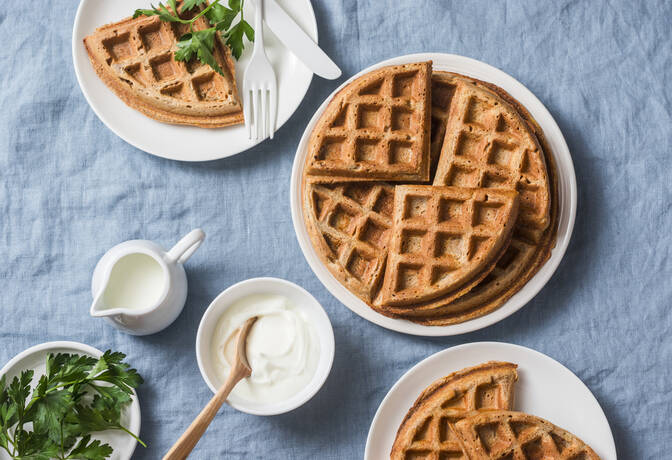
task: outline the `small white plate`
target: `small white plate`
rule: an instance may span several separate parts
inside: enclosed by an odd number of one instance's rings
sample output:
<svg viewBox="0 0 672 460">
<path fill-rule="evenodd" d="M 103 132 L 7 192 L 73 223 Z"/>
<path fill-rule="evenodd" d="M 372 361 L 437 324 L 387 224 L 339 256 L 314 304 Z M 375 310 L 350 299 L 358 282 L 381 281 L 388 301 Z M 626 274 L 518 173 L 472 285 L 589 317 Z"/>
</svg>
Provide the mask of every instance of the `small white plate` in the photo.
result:
<svg viewBox="0 0 672 460">
<path fill-rule="evenodd" d="M 616 460 L 616 450 L 613 436 L 604 412 L 591 392 L 579 378 L 560 363 L 541 353 L 522 346 L 495 342 L 478 342 L 453 347 L 437 353 L 423 360 L 404 374 L 390 390 L 381 403 L 373 419 L 367 439 L 364 460 L 375 460 L 388 458 L 398 429 L 405 415 L 421 392 L 435 380 L 458 370 L 492 360 L 512 362 L 518 365 L 519 380 L 515 385 L 514 409 L 543 418 L 573 433 L 593 448 L 602 460 Z"/>
<path fill-rule="evenodd" d="M 423 53 L 402 56 L 384 61 L 365 69 L 345 82 L 330 95 L 318 109 L 308 124 L 298 146 L 291 175 L 290 196 L 292 219 L 299 244 L 307 261 L 314 272 L 327 289 L 341 302 L 358 315 L 382 327 L 404 333 L 423 336 L 446 336 L 466 333 L 486 327 L 504 319 L 521 308 L 541 290 L 556 270 L 569 244 L 575 220 L 577 203 L 577 189 L 574 168 L 567 144 L 556 122 L 541 102 L 522 84 L 501 70 L 479 61 L 462 56 L 440 53 Z M 309 137 L 317 121 L 334 95 L 352 80 L 379 67 L 423 61 L 432 60 L 434 69 L 455 72 L 471 76 L 500 86 L 525 106 L 542 128 L 553 153 L 557 168 L 559 196 L 559 217 L 557 241 L 550 258 L 523 288 L 498 309 L 486 315 L 459 324 L 444 326 L 423 326 L 406 320 L 390 318 L 375 312 L 337 280 L 320 260 L 312 245 L 304 223 L 302 206 L 301 187 L 303 167 L 306 159 Z"/>
<path fill-rule="evenodd" d="M 120 20 L 133 14 L 136 8 L 149 8 L 151 0 L 81 0 L 74 23 L 72 38 L 72 48 L 74 67 L 80 87 L 90 105 L 101 121 L 116 134 L 130 144 L 153 155 L 181 161 L 206 161 L 227 157 L 244 151 L 258 144 L 261 140 L 249 140 L 243 124 L 219 129 L 210 129 L 166 124 L 154 120 L 129 107 L 110 90 L 97 76 L 90 62 L 82 41 L 88 35 L 94 32 L 97 27 Z M 277 130 L 281 127 L 295 111 L 306 94 L 312 78 L 312 72 L 281 44 L 269 29 L 265 27 L 264 34 L 267 55 L 275 70 L 278 84 L 278 99 Z M 278 0 L 287 13 L 317 42 L 317 24 L 310 0 Z M 252 45 L 247 43 L 242 57 L 236 64 L 236 75 L 239 93 L 242 87 L 242 77 L 251 55 Z M 253 13 L 251 2 L 246 1 L 244 11 L 246 20 L 252 23 Z"/>
<path fill-rule="evenodd" d="M 46 358 L 49 353 L 56 353 L 83 354 L 98 358 L 103 354 L 100 350 L 82 343 L 67 341 L 55 341 L 44 343 L 28 348 L 11 359 L 0 371 L 0 376 L 6 375 L 8 385 L 15 376 L 19 376 L 23 370 L 34 369 L 34 377 L 33 384 L 37 384 L 37 378 L 46 372 Z M 92 437 L 110 445 L 114 450 L 110 460 L 129 460 L 135 450 L 137 441 L 125 432 L 114 430 L 97 433 Z M 140 434 L 141 418 L 139 400 L 134 390 L 131 406 L 127 407 L 122 415 L 122 425 L 135 434 Z M 10 458 L 4 450 L 0 449 L 0 460 L 4 460 Z"/>
<path fill-rule="evenodd" d="M 307 291 L 301 287 L 288 281 L 276 278 L 254 278 L 243 281 L 231 286 L 217 296 L 206 310 L 199 325 L 196 341 L 196 353 L 199 368 L 203 378 L 212 392 L 216 393 L 223 383 L 216 374 L 211 365 L 210 348 L 212 337 L 220 317 L 227 308 L 239 299 L 256 294 L 274 294 L 283 296 L 304 313 L 315 329 L 319 340 L 320 354 L 315 374 L 307 386 L 300 392 L 285 401 L 274 403 L 258 403 L 242 399 L 233 395 L 228 396 L 227 403 L 236 409 L 249 414 L 266 416 L 281 414 L 295 409 L 306 403 L 320 390 L 329 374 L 333 363 L 335 348 L 333 330 L 328 316 L 317 300 Z"/>
</svg>

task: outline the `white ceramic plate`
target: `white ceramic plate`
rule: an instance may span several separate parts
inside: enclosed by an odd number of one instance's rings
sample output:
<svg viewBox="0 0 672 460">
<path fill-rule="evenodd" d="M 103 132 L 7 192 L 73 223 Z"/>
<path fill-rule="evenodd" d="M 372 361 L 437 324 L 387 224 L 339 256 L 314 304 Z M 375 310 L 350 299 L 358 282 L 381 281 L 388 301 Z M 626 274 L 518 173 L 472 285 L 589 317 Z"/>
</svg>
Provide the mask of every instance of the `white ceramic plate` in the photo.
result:
<svg viewBox="0 0 672 460">
<path fill-rule="evenodd" d="M 46 371 L 46 358 L 48 353 L 72 353 L 89 355 L 98 358 L 103 354 L 99 349 L 81 343 L 66 341 L 55 341 L 37 345 L 23 351 L 10 360 L 0 371 L 0 376 L 6 375 L 8 382 L 24 370 L 31 369 L 35 370 L 33 385 L 37 383 L 37 378 Z M 134 452 L 137 442 L 134 438 L 123 432 L 109 430 L 104 432 L 97 433 L 92 437 L 108 444 L 115 450 L 109 460 L 129 460 Z M 122 414 L 122 425 L 134 433 L 140 433 L 141 418 L 139 401 L 134 391 L 132 403 Z M 10 458 L 4 450 L 0 448 L 0 460 L 4 460 Z"/>
<path fill-rule="evenodd" d="M 327 289 L 340 301 L 358 315 L 380 326 L 403 333 L 425 336 L 445 336 L 471 332 L 491 325 L 513 314 L 533 298 L 548 281 L 558 266 L 568 246 L 573 229 L 576 214 L 577 198 L 576 179 L 572 160 L 565 140 L 556 122 L 541 102 L 522 84 L 501 70 L 479 61 L 461 56 L 441 53 L 423 53 L 397 57 L 376 64 L 355 75 L 334 91 L 318 109 L 306 128 L 297 150 L 291 175 L 290 198 L 293 223 L 299 244 L 311 268 Z M 508 92 L 526 107 L 542 128 L 556 160 L 559 192 L 559 217 L 557 241 L 550 258 L 529 282 L 500 308 L 484 316 L 459 324 L 436 327 L 419 325 L 405 320 L 389 318 L 374 311 L 341 284 L 321 262 L 311 242 L 304 224 L 301 193 L 302 170 L 306 159 L 308 142 L 312 130 L 334 94 L 352 80 L 367 72 L 386 65 L 395 65 L 432 60 L 434 69 L 456 72 L 496 84 Z"/>
<path fill-rule="evenodd" d="M 205 312 L 199 325 L 196 341 L 196 353 L 200 372 L 211 391 L 215 394 L 224 382 L 217 375 L 211 364 L 211 340 L 218 322 L 223 313 L 230 305 L 238 300 L 253 294 L 270 294 L 281 295 L 289 299 L 308 319 L 315 330 L 319 340 L 320 354 L 314 376 L 305 388 L 287 400 L 276 403 L 258 403 L 240 398 L 235 395 L 229 395 L 227 403 L 236 409 L 253 415 L 275 415 L 284 413 L 299 407 L 307 402 L 320 390 L 329 374 L 333 363 L 335 348 L 333 330 L 328 316 L 317 300 L 307 291 L 301 287 L 288 281 L 276 278 L 253 278 L 234 284 L 218 295 Z"/>
<path fill-rule="evenodd" d="M 136 8 L 149 8 L 151 0 L 81 0 L 74 23 L 72 41 L 73 62 L 79 84 L 88 102 L 101 121 L 116 134 L 130 144 L 149 153 L 166 158 L 185 161 L 205 161 L 227 157 L 246 150 L 262 141 L 249 140 L 243 125 L 214 129 L 209 129 L 165 124 L 149 118 L 124 104 L 97 76 L 90 62 L 82 41 L 84 37 L 90 34 L 98 27 L 130 16 Z M 290 118 L 304 97 L 312 79 L 312 72 L 281 44 L 269 29 L 265 27 L 264 34 L 267 55 L 275 68 L 278 84 L 278 102 L 277 125 L 278 129 Z M 310 0 L 278 0 L 288 14 L 317 42 L 317 24 Z M 239 92 L 241 91 L 243 72 L 251 56 L 252 46 L 248 42 L 242 57 L 236 64 L 236 74 Z M 245 5 L 244 13 L 247 20 L 252 23 L 254 11 L 249 0 Z"/>
<path fill-rule="evenodd" d="M 370 427 L 364 456 L 365 460 L 376 460 L 388 458 L 398 429 L 405 415 L 421 392 L 435 380 L 453 372 L 491 360 L 506 361 L 518 364 L 519 379 L 515 388 L 514 409 L 541 417 L 575 434 L 594 449 L 603 460 L 616 460 L 616 450 L 612 433 L 603 410 L 591 392 L 575 374 L 558 362 L 543 354 L 528 348 L 512 344 L 492 342 L 477 342 L 453 347 L 434 354 L 417 364 L 399 379 L 381 402 Z"/>
</svg>

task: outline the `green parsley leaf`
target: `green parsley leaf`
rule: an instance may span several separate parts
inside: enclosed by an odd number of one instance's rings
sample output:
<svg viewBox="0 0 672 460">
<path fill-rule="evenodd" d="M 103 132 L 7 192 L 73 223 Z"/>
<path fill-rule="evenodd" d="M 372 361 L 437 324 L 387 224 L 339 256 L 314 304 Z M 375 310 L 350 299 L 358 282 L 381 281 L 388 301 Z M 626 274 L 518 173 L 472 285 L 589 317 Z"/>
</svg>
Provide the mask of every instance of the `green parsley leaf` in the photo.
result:
<svg viewBox="0 0 672 460">
<path fill-rule="evenodd" d="M 182 4 L 181 12 L 191 11 L 194 7 L 199 7 L 205 3 L 206 3 L 206 0 L 185 0 Z"/>
<path fill-rule="evenodd" d="M 233 56 L 237 59 L 239 59 L 244 48 L 243 38 L 244 34 L 250 41 L 254 41 L 254 31 L 250 25 L 246 21 L 242 20 L 228 30 L 225 36 L 226 38 L 226 43 L 231 49 Z"/>
<path fill-rule="evenodd" d="M 72 459 L 98 460 L 107 458 L 112 454 L 113 450 L 108 444 L 103 444 L 98 440 L 91 441 L 91 436 L 85 434 L 66 458 Z"/>
</svg>

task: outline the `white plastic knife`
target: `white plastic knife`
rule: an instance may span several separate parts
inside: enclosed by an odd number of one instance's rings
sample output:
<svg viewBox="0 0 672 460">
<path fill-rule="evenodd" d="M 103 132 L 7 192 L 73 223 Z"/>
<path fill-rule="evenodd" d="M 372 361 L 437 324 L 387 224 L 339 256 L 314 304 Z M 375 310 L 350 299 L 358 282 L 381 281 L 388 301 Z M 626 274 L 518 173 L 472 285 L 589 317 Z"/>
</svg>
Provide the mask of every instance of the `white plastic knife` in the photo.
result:
<svg viewBox="0 0 672 460">
<path fill-rule="evenodd" d="M 317 44 L 301 28 L 284 10 L 275 0 L 266 0 L 263 2 L 264 8 L 264 20 L 270 29 L 287 48 L 314 73 L 326 79 L 335 79 L 341 76 L 341 70 Z M 256 9 L 258 3 L 256 0 L 252 0 Z"/>
</svg>

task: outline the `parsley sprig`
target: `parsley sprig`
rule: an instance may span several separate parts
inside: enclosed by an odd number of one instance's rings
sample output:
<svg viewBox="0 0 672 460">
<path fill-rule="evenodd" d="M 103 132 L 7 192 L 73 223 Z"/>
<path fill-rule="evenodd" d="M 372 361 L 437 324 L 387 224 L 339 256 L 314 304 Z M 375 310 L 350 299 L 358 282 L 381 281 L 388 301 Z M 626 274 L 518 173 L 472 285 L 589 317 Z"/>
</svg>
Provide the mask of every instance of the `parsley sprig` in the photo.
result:
<svg viewBox="0 0 672 460">
<path fill-rule="evenodd" d="M 166 5 L 160 2 L 157 7 L 151 5 L 151 9 L 137 9 L 134 14 L 134 18 L 141 16 L 157 16 L 163 21 L 183 24 L 189 26 L 189 31 L 179 38 L 175 55 L 175 59 L 179 61 L 188 61 L 195 57 L 204 64 L 209 66 L 219 73 L 224 74 L 213 55 L 215 35 L 221 33 L 222 38 L 237 60 L 241 57 L 244 47 L 243 37 L 247 37 L 250 42 L 254 42 L 254 31 L 250 24 L 244 19 L 243 12 L 244 0 L 228 0 L 228 8 L 216 0 L 206 6 L 190 19 L 184 19 L 180 16 L 207 3 L 207 0 L 184 0 L 179 9 L 176 0 L 168 0 Z M 212 27 L 201 30 L 195 30 L 193 24 L 204 15 L 210 23 Z M 239 17 L 238 21 L 234 25 L 234 21 Z"/>
<path fill-rule="evenodd" d="M 9 453 L 10 458 L 32 460 L 69 459 L 104 460 L 114 452 L 111 446 L 91 438 L 92 432 L 114 429 L 126 432 L 146 447 L 142 441 L 121 424 L 122 409 L 130 404 L 133 390 L 144 381 L 137 372 L 124 362 L 125 354 L 107 350 L 99 359 L 75 354 L 49 354 L 46 363 L 46 374 L 41 376 L 31 395 L 31 385 L 34 375 L 33 370 L 25 370 L 8 384 L 5 377 L 0 378 L 0 447 Z M 32 432 L 26 425 L 32 423 Z"/>
</svg>

